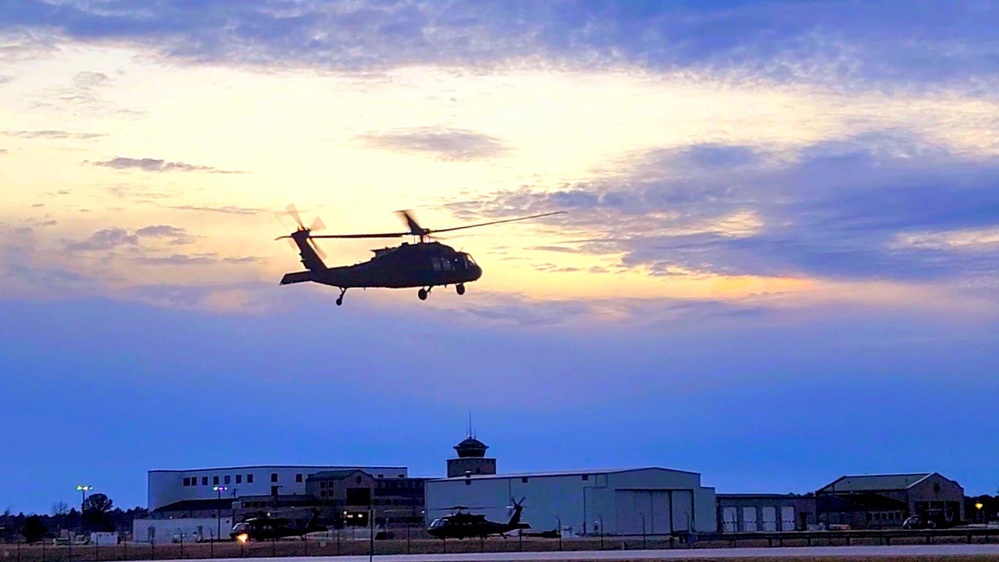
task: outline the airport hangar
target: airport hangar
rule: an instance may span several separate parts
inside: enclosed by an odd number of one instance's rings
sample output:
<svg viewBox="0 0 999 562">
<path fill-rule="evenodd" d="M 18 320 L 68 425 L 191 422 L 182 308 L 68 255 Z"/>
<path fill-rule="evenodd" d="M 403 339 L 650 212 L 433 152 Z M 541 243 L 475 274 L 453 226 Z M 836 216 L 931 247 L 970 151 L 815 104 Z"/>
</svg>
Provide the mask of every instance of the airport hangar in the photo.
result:
<svg viewBox="0 0 999 562">
<path fill-rule="evenodd" d="M 451 513 L 454 506 L 466 506 L 494 521 L 507 521 L 511 513 L 511 500 L 525 499 L 522 521 L 531 525 L 533 532 L 561 528 L 564 534 L 662 535 L 689 532 L 715 532 L 717 527 L 714 489 L 701 486 L 699 473 L 654 467 L 628 469 L 502 474 L 496 474 L 496 459 L 485 457 L 487 446 L 472 436 L 455 446 L 458 457 L 448 460 L 448 478 L 428 479 L 425 484 L 425 503 L 428 521 Z"/>
</svg>

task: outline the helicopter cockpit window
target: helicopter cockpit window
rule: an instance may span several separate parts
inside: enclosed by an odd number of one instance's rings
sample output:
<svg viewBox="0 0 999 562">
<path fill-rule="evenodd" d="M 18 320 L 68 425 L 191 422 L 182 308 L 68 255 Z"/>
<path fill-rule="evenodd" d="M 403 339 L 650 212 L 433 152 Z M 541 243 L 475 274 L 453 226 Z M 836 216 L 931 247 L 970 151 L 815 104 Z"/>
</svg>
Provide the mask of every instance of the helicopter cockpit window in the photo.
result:
<svg viewBox="0 0 999 562">
<path fill-rule="evenodd" d="M 444 525 L 444 521 L 443 520 L 438 518 L 438 519 L 433 520 L 429 527 L 431 529 L 435 529 L 440 527 Z"/>
<path fill-rule="evenodd" d="M 465 254 L 465 258 L 469 266 L 470 265 L 476 265 L 475 261 L 470 254 Z"/>
</svg>

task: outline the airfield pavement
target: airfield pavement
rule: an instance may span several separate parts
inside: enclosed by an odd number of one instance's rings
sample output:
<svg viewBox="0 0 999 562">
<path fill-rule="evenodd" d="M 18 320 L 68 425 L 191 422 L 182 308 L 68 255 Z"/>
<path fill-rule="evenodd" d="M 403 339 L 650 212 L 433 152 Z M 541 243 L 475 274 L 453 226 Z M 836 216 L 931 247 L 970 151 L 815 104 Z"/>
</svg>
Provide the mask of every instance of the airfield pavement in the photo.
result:
<svg viewBox="0 0 999 562">
<path fill-rule="evenodd" d="M 833 560 L 847 560 L 865 562 L 980 562 L 999 560 L 999 544 L 959 544 L 870 546 L 837 546 L 758 548 L 713 548 L 662 550 L 586 550 L 507 552 L 474 552 L 407 554 L 383 554 L 370 557 L 367 553 L 336 556 L 270 556 L 262 549 L 227 558 L 225 550 L 211 551 L 215 558 L 203 557 L 210 554 L 205 544 L 187 546 L 183 551 L 161 547 L 152 552 L 134 546 L 124 551 L 118 547 L 75 547 L 69 559 L 65 549 L 49 547 L 44 553 L 37 547 L 23 547 L 16 550 L 10 544 L 0 546 L 0 555 L 4 562 L 33 562 L 78 561 L 155 560 L 159 562 L 212 562 L 216 561 L 239 562 L 248 558 L 265 559 L 275 562 L 315 562 L 317 558 L 333 562 L 363 562 L 373 559 L 379 562 L 582 562 L 669 561 L 673 562 L 715 560 L 730 560 L 742 562 L 761 562 L 767 560 L 779 560 L 783 562 L 815 562 Z"/>
</svg>

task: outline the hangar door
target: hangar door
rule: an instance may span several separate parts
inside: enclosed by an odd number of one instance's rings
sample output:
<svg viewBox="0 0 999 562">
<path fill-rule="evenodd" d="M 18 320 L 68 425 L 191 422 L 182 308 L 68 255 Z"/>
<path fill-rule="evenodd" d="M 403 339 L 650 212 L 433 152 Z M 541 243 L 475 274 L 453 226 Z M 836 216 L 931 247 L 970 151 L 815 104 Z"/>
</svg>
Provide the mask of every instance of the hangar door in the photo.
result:
<svg viewBox="0 0 999 562">
<path fill-rule="evenodd" d="M 689 490 L 617 490 L 615 494 L 617 534 L 633 534 L 664 535 L 679 531 L 689 530 L 693 520 L 693 492 Z"/>
</svg>

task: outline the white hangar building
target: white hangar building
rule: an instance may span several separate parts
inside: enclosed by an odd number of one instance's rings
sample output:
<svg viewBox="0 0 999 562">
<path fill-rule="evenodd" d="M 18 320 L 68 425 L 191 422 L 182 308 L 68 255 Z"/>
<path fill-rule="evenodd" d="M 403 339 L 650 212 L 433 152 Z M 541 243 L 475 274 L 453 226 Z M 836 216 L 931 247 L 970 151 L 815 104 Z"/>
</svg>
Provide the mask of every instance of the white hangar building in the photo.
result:
<svg viewBox="0 0 999 562">
<path fill-rule="evenodd" d="M 224 507 L 228 510 L 232 501 L 244 496 L 306 495 L 306 481 L 310 475 L 325 471 L 350 470 L 362 470 L 377 478 L 405 478 L 408 474 L 407 467 L 314 466 L 281 466 L 255 466 L 178 470 L 149 470 L 148 475 L 148 508 L 151 512 L 174 506 L 181 507 L 185 504 L 202 500 L 228 500 Z"/>
<path fill-rule="evenodd" d="M 525 498 L 522 522 L 530 524 L 533 532 L 562 528 L 563 535 L 575 534 L 642 535 L 665 535 L 688 532 L 716 532 L 715 488 L 703 487 L 698 473 L 656 467 L 628 469 L 512 474 L 496 474 L 496 460 L 485 457 L 486 445 L 470 436 L 455 447 L 459 457 L 448 461 L 448 478 L 427 480 L 426 485 L 426 507 L 428 521 L 452 513 L 454 506 L 466 506 L 494 521 L 506 521 L 510 516 L 511 499 Z"/>
</svg>

